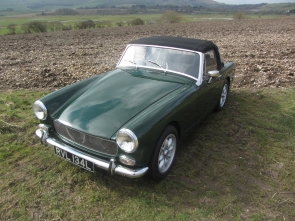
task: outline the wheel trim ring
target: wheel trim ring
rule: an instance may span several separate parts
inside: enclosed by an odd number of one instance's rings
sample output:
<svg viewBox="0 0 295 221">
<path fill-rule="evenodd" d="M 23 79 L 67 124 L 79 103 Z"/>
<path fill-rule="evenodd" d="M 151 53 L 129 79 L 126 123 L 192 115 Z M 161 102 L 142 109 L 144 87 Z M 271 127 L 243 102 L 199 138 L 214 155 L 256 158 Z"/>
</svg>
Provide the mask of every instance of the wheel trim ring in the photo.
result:
<svg viewBox="0 0 295 221">
<path fill-rule="evenodd" d="M 176 138 L 174 134 L 169 134 L 165 139 L 162 144 L 161 147 L 158 158 L 158 169 L 160 173 L 164 173 L 171 167 L 173 160 L 175 156 L 176 146 Z M 172 139 L 171 145 L 166 145 L 169 143 L 169 139 Z"/>
<path fill-rule="evenodd" d="M 223 107 L 225 103 L 227 96 L 228 87 L 226 83 L 223 87 L 220 100 L 220 107 Z"/>
</svg>

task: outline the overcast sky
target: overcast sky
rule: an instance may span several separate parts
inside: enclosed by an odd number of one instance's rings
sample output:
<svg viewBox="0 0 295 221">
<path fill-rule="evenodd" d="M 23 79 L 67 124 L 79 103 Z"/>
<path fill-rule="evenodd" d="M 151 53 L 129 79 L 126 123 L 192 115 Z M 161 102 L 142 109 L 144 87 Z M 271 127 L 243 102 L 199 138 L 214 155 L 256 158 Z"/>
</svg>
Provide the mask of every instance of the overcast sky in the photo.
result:
<svg viewBox="0 0 295 221">
<path fill-rule="evenodd" d="M 217 2 L 228 4 L 252 4 L 267 3 L 271 4 L 272 3 L 283 3 L 290 2 L 295 3 L 295 0 L 214 0 Z"/>
</svg>

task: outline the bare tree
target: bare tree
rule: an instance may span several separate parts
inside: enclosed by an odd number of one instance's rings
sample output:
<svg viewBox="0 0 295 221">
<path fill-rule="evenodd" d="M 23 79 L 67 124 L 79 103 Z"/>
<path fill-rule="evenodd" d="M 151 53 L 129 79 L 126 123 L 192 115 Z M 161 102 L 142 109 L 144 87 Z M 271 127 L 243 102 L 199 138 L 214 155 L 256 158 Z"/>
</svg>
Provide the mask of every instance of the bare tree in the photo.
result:
<svg viewBox="0 0 295 221">
<path fill-rule="evenodd" d="M 178 12 L 177 12 L 170 10 L 166 11 L 165 12 L 161 17 L 161 21 L 165 23 L 179 23 L 182 19 L 181 13 L 180 15 Z"/>
<path fill-rule="evenodd" d="M 11 24 L 7 25 L 7 27 L 8 31 L 9 29 L 9 34 L 16 34 L 15 30 L 16 32 L 16 26 L 18 25 L 14 24 Z"/>
<path fill-rule="evenodd" d="M 236 14 L 235 12 L 234 19 L 239 20 L 245 19 L 245 17 L 246 17 L 244 13 L 240 12 L 237 12 Z"/>
</svg>

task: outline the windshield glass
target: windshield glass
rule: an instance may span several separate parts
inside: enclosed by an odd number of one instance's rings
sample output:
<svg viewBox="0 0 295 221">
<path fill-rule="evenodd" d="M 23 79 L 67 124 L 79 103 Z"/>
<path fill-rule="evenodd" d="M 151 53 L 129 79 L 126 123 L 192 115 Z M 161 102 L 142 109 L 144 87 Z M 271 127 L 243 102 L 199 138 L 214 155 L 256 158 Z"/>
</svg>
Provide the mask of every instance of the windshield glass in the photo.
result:
<svg viewBox="0 0 295 221">
<path fill-rule="evenodd" d="M 138 67 L 145 67 L 165 70 L 179 73 L 186 74 L 195 78 L 198 78 L 199 72 L 199 68 L 200 58 L 199 54 L 194 52 L 177 49 L 165 48 L 153 46 L 132 45 L 127 48 L 118 66 L 121 67 L 133 66 Z"/>
</svg>

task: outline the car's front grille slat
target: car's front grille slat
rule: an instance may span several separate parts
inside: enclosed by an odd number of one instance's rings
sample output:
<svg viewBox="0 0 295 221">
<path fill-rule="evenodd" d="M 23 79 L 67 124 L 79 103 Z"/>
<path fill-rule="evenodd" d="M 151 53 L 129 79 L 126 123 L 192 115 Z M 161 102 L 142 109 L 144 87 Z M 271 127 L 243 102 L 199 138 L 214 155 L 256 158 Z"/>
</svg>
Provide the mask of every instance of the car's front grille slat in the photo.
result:
<svg viewBox="0 0 295 221">
<path fill-rule="evenodd" d="M 117 144 L 113 141 L 108 140 L 93 136 L 84 133 L 71 128 L 63 124 L 56 120 L 54 122 L 55 131 L 61 136 L 75 143 L 84 147 L 98 152 L 101 153 L 109 155 L 114 156 L 117 154 L 118 149 Z"/>
</svg>

